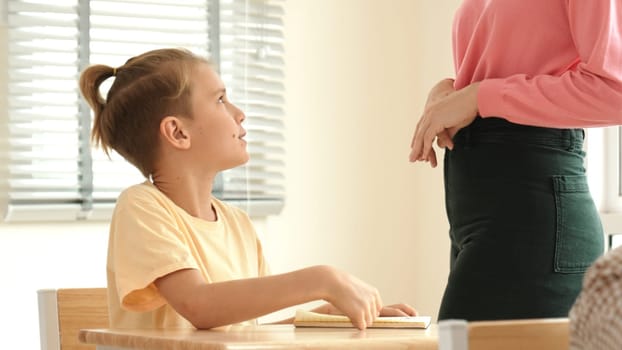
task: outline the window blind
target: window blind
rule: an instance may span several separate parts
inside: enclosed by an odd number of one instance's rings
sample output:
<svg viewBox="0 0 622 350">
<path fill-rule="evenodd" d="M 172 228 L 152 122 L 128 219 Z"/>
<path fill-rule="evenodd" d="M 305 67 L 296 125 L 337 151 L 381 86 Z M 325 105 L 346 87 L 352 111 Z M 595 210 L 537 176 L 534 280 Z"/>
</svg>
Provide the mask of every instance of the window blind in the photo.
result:
<svg viewBox="0 0 622 350">
<path fill-rule="evenodd" d="M 245 111 L 247 118 L 245 124 L 251 161 L 244 166 L 223 172 L 218 180 L 213 192 L 219 198 L 242 207 L 252 215 L 260 216 L 278 213 L 283 205 L 284 194 L 283 183 L 283 42 L 282 6 L 278 0 L 58 0 L 53 2 L 41 0 L 6 0 L 8 48 L 7 114 L 1 127 L 7 136 L 0 146 L 0 155 L 3 159 L 0 193 L 6 221 L 109 219 L 118 193 L 132 184 L 144 181 L 140 173 L 117 154 L 113 153 L 110 160 L 101 150 L 91 148 L 89 140 L 92 113 L 79 94 L 77 83 L 80 71 L 92 63 L 103 63 L 113 66 L 120 66 L 130 57 L 152 49 L 164 47 L 184 47 L 200 55 L 210 57 L 218 65 L 232 101 Z M 104 95 L 109 85 L 103 85 Z"/>
<path fill-rule="evenodd" d="M 245 167 L 233 169 L 224 172 L 222 194 L 235 200 L 242 201 L 247 196 L 278 205 L 271 210 L 279 210 L 279 197 L 283 198 L 283 178 L 282 174 L 284 150 L 283 129 L 283 96 L 284 92 L 283 79 L 284 57 L 282 23 L 283 11 L 280 3 L 275 1 L 220 0 L 219 57 L 220 73 L 232 101 L 245 112 L 247 119 L 245 123 L 250 160 Z M 253 215 L 253 208 L 246 208 Z"/>
</svg>

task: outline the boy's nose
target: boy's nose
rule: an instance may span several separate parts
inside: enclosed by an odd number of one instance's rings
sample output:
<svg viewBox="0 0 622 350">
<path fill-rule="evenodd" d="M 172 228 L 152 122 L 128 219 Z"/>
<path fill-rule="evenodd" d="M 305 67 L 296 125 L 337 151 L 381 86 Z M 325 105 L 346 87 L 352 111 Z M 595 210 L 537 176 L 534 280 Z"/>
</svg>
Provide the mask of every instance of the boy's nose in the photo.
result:
<svg viewBox="0 0 622 350">
<path fill-rule="evenodd" d="M 240 123 L 242 123 L 246 118 L 245 113 L 235 105 L 232 105 L 233 111 L 234 116 L 236 120 Z"/>
</svg>

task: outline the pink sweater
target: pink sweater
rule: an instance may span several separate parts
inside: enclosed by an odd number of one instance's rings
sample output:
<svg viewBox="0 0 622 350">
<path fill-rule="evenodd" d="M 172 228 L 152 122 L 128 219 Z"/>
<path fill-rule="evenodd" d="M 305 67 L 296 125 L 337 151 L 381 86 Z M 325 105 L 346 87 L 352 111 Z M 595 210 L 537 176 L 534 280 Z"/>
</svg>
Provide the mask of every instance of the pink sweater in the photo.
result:
<svg viewBox="0 0 622 350">
<path fill-rule="evenodd" d="M 460 89 L 474 82 L 481 82 L 478 94 L 479 113 L 483 117 L 497 116 L 519 124 L 560 128 L 605 126 L 622 124 L 622 0 L 464 0 L 455 17 L 453 32 L 456 75 L 455 88 Z"/>
</svg>

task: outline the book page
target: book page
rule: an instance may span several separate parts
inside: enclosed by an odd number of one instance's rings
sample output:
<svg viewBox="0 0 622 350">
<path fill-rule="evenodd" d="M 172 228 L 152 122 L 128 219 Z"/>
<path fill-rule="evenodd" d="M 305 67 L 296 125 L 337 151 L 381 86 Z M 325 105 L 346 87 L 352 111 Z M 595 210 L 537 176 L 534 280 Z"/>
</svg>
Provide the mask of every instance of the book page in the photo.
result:
<svg viewBox="0 0 622 350">
<path fill-rule="evenodd" d="M 332 315 L 317 313 L 311 311 L 301 310 L 297 310 L 294 321 L 294 325 L 297 327 L 354 327 L 347 316 L 341 315 Z M 403 316 L 391 317 L 383 316 L 377 318 L 371 326 L 367 328 L 419 328 L 424 329 L 428 327 L 431 321 L 431 316 Z"/>
</svg>

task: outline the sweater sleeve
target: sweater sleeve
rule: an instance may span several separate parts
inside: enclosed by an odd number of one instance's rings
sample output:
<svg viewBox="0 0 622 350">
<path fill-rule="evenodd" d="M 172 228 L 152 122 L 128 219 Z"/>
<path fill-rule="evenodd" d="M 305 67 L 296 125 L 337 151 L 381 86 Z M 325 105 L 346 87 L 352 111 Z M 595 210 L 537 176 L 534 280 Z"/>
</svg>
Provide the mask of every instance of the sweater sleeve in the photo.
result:
<svg viewBox="0 0 622 350">
<path fill-rule="evenodd" d="M 521 74 L 499 79 L 488 79 L 481 82 L 478 94 L 478 102 L 479 112 L 482 117 L 502 117 L 512 122 L 526 125 L 563 128 L 609 126 L 622 124 L 622 0 L 568 0 L 568 19 L 572 37 L 579 56 L 569 69 L 559 76 L 539 75 L 532 76 Z"/>
</svg>

